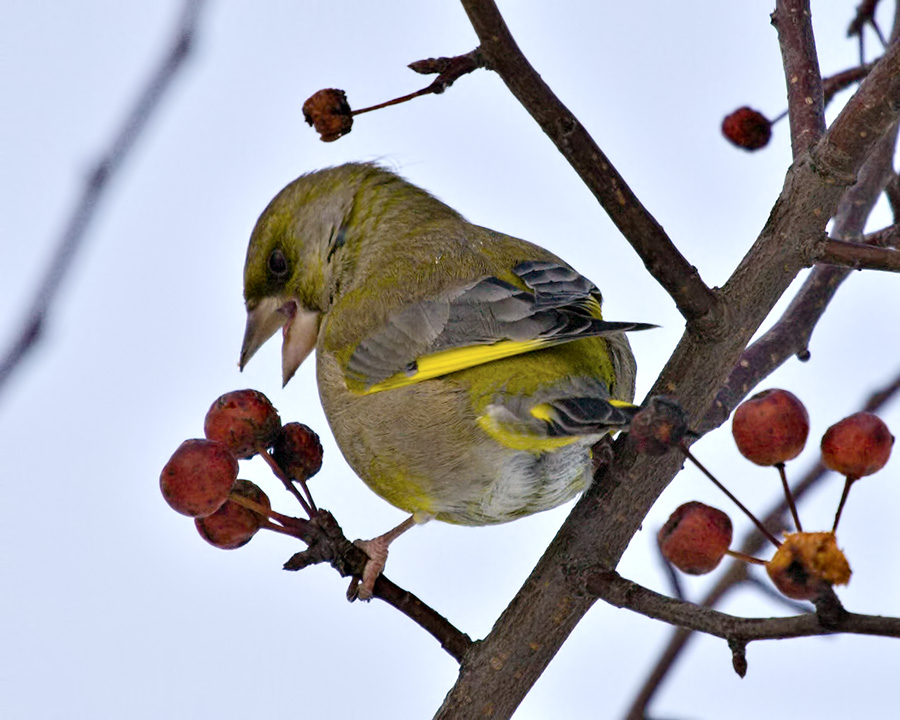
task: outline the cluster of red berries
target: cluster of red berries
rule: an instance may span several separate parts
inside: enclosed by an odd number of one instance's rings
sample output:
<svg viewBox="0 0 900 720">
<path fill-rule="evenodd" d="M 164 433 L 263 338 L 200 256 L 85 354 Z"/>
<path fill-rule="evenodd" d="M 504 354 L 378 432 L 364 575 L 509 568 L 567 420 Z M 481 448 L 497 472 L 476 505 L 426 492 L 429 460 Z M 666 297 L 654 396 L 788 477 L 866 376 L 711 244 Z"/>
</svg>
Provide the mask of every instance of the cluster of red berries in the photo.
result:
<svg viewBox="0 0 900 720">
<path fill-rule="evenodd" d="M 322 449 L 318 436 L 307 426 L 294 422 L 283 425 L 276 410 L 266 396 L 256 390 L 241 390 L 228 393 L 218 398 L 207 412 L 204 424 L 205 439 L 190 439 L 183 442 L 165 465 L 160 476 L 160 489 L 167 503 L 179 513 L 195 518 L 195 524 L 202 537 L 215 546 L 226 550 L 244 546 L 261 528 L 283 530 L 270 519 L 285 521 L 285 517 L 273 512 L 267 495 L 254 483 L 238 478 L 239 460 L 261 455 L 285 485 L 295 493 L 311 515 L 315 507 L 305 482 L 321 468 Z M 301 484 L 306 498 L 296 492 L 293 482 Z"/>
<path fill-rule="evenodd" d="M 777 548 L 772 559 L 766 562 L 728 550 L 732 540 L 732 524 L 725 512 L 698 502 L 686 503 L 677 509 L 659 531 L 658 540 L 663 556 L 678 569 L 691 574 L 704 574 L 714 569 L 726 554 L 765 565 L 770 578 L 782 594 L 795 599 L 813 600 L 828 586 L 848 583 L 851 572 L 848 562 L 836 543 L 835 534 L 850 488 L 854 482 L 881 469 L 889 459 L 894 439 L 884 422 L 874 414 L 862 412 L 849 416 L 829 428 L 821 440 L 822 463 L 828 468 L 845 475 L 845 486 L 830 532 L 804 532 L 786 479 L 784 464 L 799 455 L 806 443 L 809 431 L 809 415 L 799 399 L 786 390 L 768 390 L 752 397 L 737 408 L 733 417 L 732 432 L 740 453 L 754 464 L 778 468 L 797 531 L 787 535 L 780 543 L 747 511 L 751 518 Z"/>
</svg>

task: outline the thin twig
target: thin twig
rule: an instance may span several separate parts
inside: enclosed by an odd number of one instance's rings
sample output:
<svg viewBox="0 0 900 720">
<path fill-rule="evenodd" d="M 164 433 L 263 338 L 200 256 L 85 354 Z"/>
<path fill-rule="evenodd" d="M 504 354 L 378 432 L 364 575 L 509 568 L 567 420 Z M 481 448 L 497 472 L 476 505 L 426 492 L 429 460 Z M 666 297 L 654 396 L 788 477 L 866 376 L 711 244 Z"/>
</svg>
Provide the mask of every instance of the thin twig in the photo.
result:
<svg viewBox="0 0 900 720">
<path fill-rule="evenodd" d="M 62 283 L 72 266 L 73 259 L 83 244 L 87 231 L 104 194 L 150 120 L 158 109 L 192 50 L 203 0 L 185 0 L 174 42 L 145 86 L 110 147 L 91 174 L 81 196 L 64 228 L 57 247 L 36 292 L 19 333 L 14 339 L 0 362 L 0 392 L 6 384 L 14 371 L 42 337 L 48 316 Z"/>
<path fill-rule="evenodd" d="M 570 164 L 640 257 L 651 274 L 670 294 L 682 315 L 689 321 L 698 320 L 717 310 L 718 299 L 714 292 L 703 283 L 697 270 L 680 252 L 656 220 L 640 201 L 582 124 L 553 92 L 527 60 L 515 41 L 493 0 L 462 0 L 462 4 L 481 42 L 480 48 L 487 66 L 495 71 Z"/>
<path fill-rule="evenodd" d="M 824 95 L 813 33 L 809 0 L 777 0 L 772 20 L 778 32 L 787 88 L 792 150 L 795 159 L 820 139 L 825 130 Z"/>
<path fill-rule="evenodd" d="M 891 248 L 876 247 L 867 244 L 835 240 L 828 240 L 819 262 L 823 263 L 857 270 L 868 269 L 895 272 L 900 272 L 900 252 Z"/>
<path fill-rule="evenodd" d="M 586 589 L 616 607 L 626 608 L 652 618 L 732 641 L 747 643 L 751 641 L 830 635 L 836 632 L 886 637 L 900 637 L 900 618 L 849 613 L 842 613 L 835 626 L 822 624 L 817 614 L 809 613 L 788 617 L 758 618 L 742 618 L 665 596 L 624 578 L 612 571 L 593 574 L 587 579 Z"/>
</svg>

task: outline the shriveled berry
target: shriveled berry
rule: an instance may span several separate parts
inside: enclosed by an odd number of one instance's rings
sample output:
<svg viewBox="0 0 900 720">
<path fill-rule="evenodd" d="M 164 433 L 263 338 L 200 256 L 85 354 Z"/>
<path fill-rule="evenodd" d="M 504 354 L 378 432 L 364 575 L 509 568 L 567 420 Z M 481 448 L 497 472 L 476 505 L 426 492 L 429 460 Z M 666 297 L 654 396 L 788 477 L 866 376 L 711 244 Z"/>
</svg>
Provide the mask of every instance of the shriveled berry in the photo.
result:
<svg viewBox="0 0 900 720">
<path fill-rule="evenodd" d="M 829 428 L 825 433 L 821 441 L 822 459 L 827 467 L 851 478 L 855 479 L 875 473 L 886 464 L 890 456 L 894 439 L 885 423 L 876 415 L 866 412 L 860 412 L 845 418 Z"/>
<path fill-rule="evenodd" d="M 284 425 L 280 430 L 274 441 L 273 448 L 273 456 L 276 462 L 289 477 L 298 480 L 305 480 L 316 474 L 321 469 L 323 454 L 323 450 L 318 435 L 306 425 L 298 422 L 292 422 Z"/>
<path fill-rule="evenodd" d="M 742 107 L 725 117 L 722 124 L 722 134 L 735 145 L 749 151 L 757 150 L 767 145 L 771 137 L 771 122 L 762 114 L 748 107 Z"/>
<path fill-rule="evenodd" d="M 235 549 L 247 544 L 261 527 L 265 519 L 262 515 L 229 499 L 215 512 L 208 516 L 195 519 L 195 524 L 200 535 L 211 544 L 222 549 Z M 268 508 L 272 507 L 268 497 L 255 483 L 239 478 L 231 491 Z"/>
<path fill-rule="evenodd" d="M 219 397 L 212 405 L 207 413 L 204 424 L 204 433 L 208 439 L 216 440 L 226 445 L 237 458 L 249 458 L 256 454 L 260 448 L 265 448 L 271 445 L 281 425 L 280 417 L 266 396 L 257 390 L 247 389 L 227 393 Z"/>
<path fill-rule="evenodd" d="M 851 575 L 851 570 L 844 554 L 837 546 L 834 532 L 799 532 L 785 535 L 784 540 L 773 557 L 766 565 L 768 575 L 779 591 L 787 597 L 798 600 L 813 600 L 829 586 L 835 584 L 844 585 L 848 583 Z"/>
<path fill-rule="evenodd" d="M 353 121 L 352 112 L 344 91 L 339 89 L 325 89 L 318 91 L 304 102 L 302 109 L 304 119 L 309 125 L 314 126 L 323 142 L 331 142 L 350 132 L 352 128 Z"/>
<path fill-rule="evenodd" d="M 758 465 L 769 466 L 783 463 L 799 455 L 805 445 L 809 431 L 809 418 L 805 407 L 797 397 L 785 390 L 774 389 L 761 392 L 741 404 L 735 411 L 732 424 L 732 433 L 738 449 L 745 458 Z"/>
<path fill-rule="evenodd" d="M 213 513 L 224 504 L 237 478 L 238 462 L 225 445 L 216 441 L 205 439 L 191 439 L 183 442 L 168 461 L 160 474 L 160 486 L 163 496 L 170 506 L 178 512 L 193 517 L 204 517 Z"/>
<path fill-rule="evenodd" d="M 637 445 L 639 452 L 653 456 L 665 454 L 670 448 L 678 444 L 688 431 L 686 411 L 673 399 L 663 396 L 653 396 L 646 406 L 636 413 L 629 425 L 629 436 Z"/>
<path fill-rule="evenodd" d="M 673 565 L 685 573 L 697 575 L 708 573 L 717 567 L 731 544 L 732 536 L 732 524 L 729 517 L 720 510 L 696 501 L 683 504 L 675 510 L 660 530 L 657 537 L 660 549 L 664 557 Z"/>
</svg>

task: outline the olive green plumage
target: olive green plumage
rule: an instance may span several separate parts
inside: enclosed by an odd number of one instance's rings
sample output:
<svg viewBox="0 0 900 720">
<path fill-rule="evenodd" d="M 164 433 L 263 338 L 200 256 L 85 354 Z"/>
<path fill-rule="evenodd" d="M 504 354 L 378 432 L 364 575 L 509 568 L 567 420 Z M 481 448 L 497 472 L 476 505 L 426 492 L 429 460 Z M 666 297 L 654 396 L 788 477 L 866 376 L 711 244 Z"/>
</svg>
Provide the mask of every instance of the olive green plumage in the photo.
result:
<svg viewBox="0 0 900 720">
<path fill-rule="evenodd" d="M 279 329 L 284 328 L 283 373 L 285 384 L 313 347 L 316 351 L 319 392 L 329 424 L 347 461 L 373 491 L 415 516 L 473 525 L 497 523 L 557 506 L 585 488 L 590 479 L 590 446 L 606 432 L 624 427 L 632 415 L 635 363 L 623 331 L 650 327 L 635 323 L 607 323 L 600 318 L 600 291 L 560 259 L 534 244 L 467 223 L 458 213 L 391 172 L 372 164 L 349 164 L 303 176 L 283 189 L 261 215 L 251 238 L 245 269 L 245 298 L 249 316 L 240 365 Z"/>
</svg>

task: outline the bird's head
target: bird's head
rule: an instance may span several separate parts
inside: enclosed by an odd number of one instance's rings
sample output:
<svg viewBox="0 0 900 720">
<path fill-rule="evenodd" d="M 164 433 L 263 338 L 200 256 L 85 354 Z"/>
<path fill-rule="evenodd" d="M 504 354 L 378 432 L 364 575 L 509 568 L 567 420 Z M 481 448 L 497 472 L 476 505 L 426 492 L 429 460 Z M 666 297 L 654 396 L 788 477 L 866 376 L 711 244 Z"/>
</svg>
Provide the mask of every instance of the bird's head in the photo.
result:
<svg viewBox="0 0 900 720">
<path fill-rule="evenodd" d="M 275 197 L 259 218 L 251 237 L 244 268 L 244 294 L 247 312 L 247 321 L 239 365 L 242 369 L 258 349 L 279 329 L 283 329 L 282 365 L 283 383 L 287 383 L 299 366 L 315 347 L 322 314 L 329 310 L 349 260 L 344 247 L 360 178 L 370 166 L 360 165 L 345 165 L 300 177 L 285 188 Z"/>
</svg>

